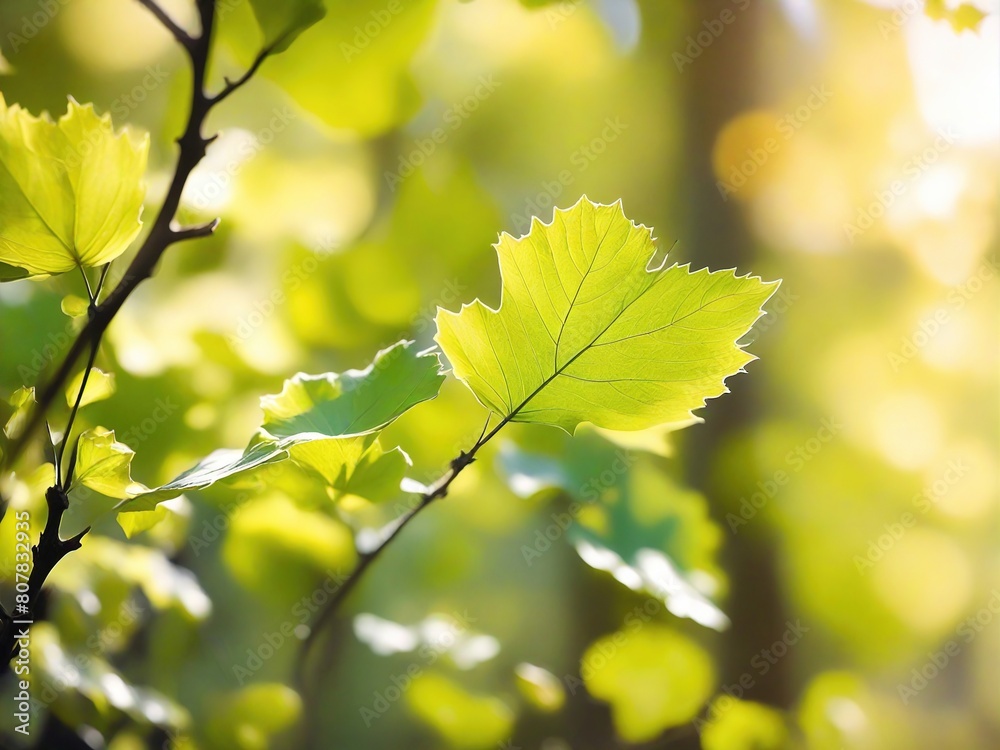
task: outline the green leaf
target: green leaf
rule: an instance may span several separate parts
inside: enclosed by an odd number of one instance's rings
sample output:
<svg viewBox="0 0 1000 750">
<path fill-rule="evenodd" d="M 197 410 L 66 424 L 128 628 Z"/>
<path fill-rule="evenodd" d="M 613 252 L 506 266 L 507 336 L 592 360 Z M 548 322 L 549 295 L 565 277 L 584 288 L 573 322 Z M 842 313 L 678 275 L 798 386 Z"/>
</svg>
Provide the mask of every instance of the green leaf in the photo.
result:
<svg viewBox="0 0 1000 750">
<path fill-rule="evenodd" d="M 728 696 L 719 696 L 708 711 L 709 720 L 701 730 L 703 750 L 782 750 L 789 746 L 789 734 L 782 716 L 778 711 L 759 703 L 736 700 Z"/>
<path fill-rule="evenodd" d="M 51 623 L 39 622 L 31 630 L 32 677 L 37 685 L 60 685 L 59 689 L 50 691 L 54 699 L 51 709 L 65 721 L 71 715 L 75 720 L 68 721 L 69 725 L 98 725 L 104 723 L 123 723 L 122 714 L 141 726 L 156 725 L 172 733 L 190 727 L 190 717 L 186 709 L 158 691 L 130 683 L 99 655 L 94 653 L 94 647 L 72 651 L 60 640 L 60 632 Z"/>
<path fill-rule="evenodd" d="M 126 513 L 151 510 L 160 502 L 177 497 L 187 492 L 205 489 L 216 483 L 256 469 L 273 462 L 288 458 L 288 452 L 273 442 L 261 442 L 250 446 L 244 451 L 232 449 L 222 449 L 215 451 L 193 467 L 166 484 L 139 494 L 117 506 L 116 510 L 120 513 Z"/>
<path fill-rule="evenodd" d="M 131 462 L 135 454 L 133 450 L 124 444 L 116 441 L 114 432 L 101 427 L 96 427 L 85 432 L 80 436 L 72 488 L 85 487 L 111 498 L 123 499 L 132 497 L 146 490 L 144 486 L 132 480 L 130 473 Z"/>
<path fill-rule="evenodd" d="M 761 306 L 778 287 L 752 276 L 738 277 L 733 270 L 691 272 L 687 266 L 647 269 L 655 251 L 651 230 L 627 220 L 620 205 L 598 205 L 583 197 L 571 210 L 557 210 L 550 225 L 534 219 L 529 234 L 517 240 L 504 233 L 496 246 L 502 273 L 502 303 L 496 311 L 477 300 L 455 313 L 439 309 L 437 339 L 458 376 L 487 408 L 510 421 L 554 424 L 571 433 L 584 420 L 609 429 L 638 430 L 662 423 L 687 421 L 707 400 L 727 392 L 723 381 L 755 358 L 736 344 L 761 314 Z"/>
<path fill-rule="evenodd" d="M 107 373 L 95 367 L 91 369 L 80 405 L 84 406 L 108 398 L 115 392 L 116 384 L 114 373 Z M 80 391 L 85 371 L 81 370 L 68 385 L 65 394 L 67 403 L 71 408 L 75 402 Z"/>
<path fill-rule="evenodd" d="M 328 4 L 331 12 L 289 50 L 268 63 L 262 73 L 279 85 L 303 108 L 331 128 L 351 131 L 365 137 L 375 137 L 406 121 L 416 113 L 421 103 L 420 93 L 409 72 L 411 60 L 427 36 L 437 8 L 437 0 L 330 0 Z"/>
<path fill-rule="evenodd" d="M 373 502 L 379 502 L 396 496 L 407 470 L 412 464 L 407 454 L 399 446 L 386 452 L 380 442 L 369 435 L 355 438 L 317 440 L 295 444 L 289 448 L 289 453 L 296 463 L 307 468 L 324 479 L 337 496 L 350 494 L 362 497 Z"/>
<path fill-rule="evenodd" d="M 202 490 L 218 482 L 290 457 L 326 479 L 337 492 L 356 494 L 372 491 L 380 499 L 398 486 L 409 460 L 400 449 L 384 452 L 375 434 L 417 404 L 435 397 L 444 379 L 436 353 L 415 351 L 413 341 L 402 341 L 378 353 L 371 365 L 363 370 L 350 370 L 341 374 L 308 375 L 300 373 L 285 382 L 281 392 L 261 398 L 264 420 L 261 432 L 244 451 L 219 450 L 167 484 L 134 496 L 116 508 L 120 513 L 151 510 L 158 503 L 189 491 Z"/>
<path fill-rule="evenodd" d="M 560 488 L 572 497 L 571 515 L 577 522 L 569 527 L 567 536 L 582 559 L 590 566 L 607 572 L 622 585 L 660 600 L 674 616 L 692 619 L 705 627 L 721 630 L 729 626 L 729 619 L 712 600 L 722 592 L 726 579 L 715 560 L 723 533 L 710 516 L 708 502 L 700 493 L 677 486 L 647 455 L 622 451 L 590 428 L 571 438 L 563 434 L 551 440 L 545 453 L 525 451 L 506 442 L 500 449 L 499 466 L 511 490 L 523 497 L 531 497 L 550 488 Z M 526 560 L 534 566 L 535 557 Z"/>
<path fill-rule="evenodd" d="M 115 134 L 109 116 L 99 117 L 91 105 L 81 105 L 70 98 L 67 112 L 56 124 L 46 116 L 35 118 L 16 104 L 8 107 L 0 95 L 0 204 L 2 212 L 0 235 L 0 263 L 6 264 L 0 273 L 0 281 L 24 271 L 24 275 L 36 276 L 62 273 L 79 266 L 97 266 L 111 261 L 123 252 L 138 233 L 145 188 L 143 181 L 149 142 L 148 136 L 135 144 L 126 133 Z"/>
<path fill-rule="evenodd" d="M 652 740 L 666 729 L 684 724 L 693 719 L 710 695 L 714 679 L 712 660 L 709 654 L 695 642 L 677 632 L 650 623 L 635 632 L 620 631 L 600 639 L 590 646 L 582 659 L 581 674 L 588 691 L 594 696 L 610 703 L 616 731 L 628 742 L 637 743 Z"/>
<path fill-rule="evenodd" d="M 510 736 L 514 722 L 513 712 L 497 697 L 470 694 L 450 679 L 438 673 L 426 672 L 415 677 L 406 694 L 406 701 L 411 711 L 440 734 L 451 747 L 472 750 L 493 748 Z"/>
<path fill-rule="evenodd" d="M 206 728 L 207 733 L 217 747 L 264 748 L 269 746 L 269 738 L 294 725 L 302 714 L 302 700 L 296 691 L 280 683 L 259 683 L 250 685 L 226 696 L 210 714 L 211 718 Z"/>
<path fill-rule="evenodd" d="M 431 352 L 414 352 L 414 342 L 403 341 L 379 352 L 372 363 L 363 370 L 350 370 L 342 374 L 330 373 L 319 375 L 298 374 L 286 382 L 281 393 L 260 399 L 265 417 L 262 430 L 276 438 L 289 438 L 299 441 L 313 438 L 358 436 L 368 434 L 383 428 L 417 404 L 435 397 L 444 379 L 437 356 Z"/>
<path fill-rule="evenodd" d="M 264 37 L 264 44 L 274 53 L 285 51 L 301 33 L 323 18 L 326 13 L 322 0 L 250 0 L 250 4 Z"/>
<path fill-rule="evenodd" d="M 72 318 L 77 318 L 88 314 L 89 308 L 89 302 L 85 299 L 76 295 L 70 294 L 62 299 L 60 306 L 63 313 Z"/>
<path fill-rule="evenodd" d="M 129 540 L 143 532 L 149 530 L 168 517 L 170 510 L 163 504 L 156 506 L 153 510 L 118 513 L 116 520 Z"/>
<path fill-rule="evenodd" d="M 9 399 L 9 403 L 14 409 L 4 428 L 4 434 L 10 439 L 14 439 L 20 434 L 35 403 L 35 387 L 21 387 L 14 392 Z"/>
</svg>

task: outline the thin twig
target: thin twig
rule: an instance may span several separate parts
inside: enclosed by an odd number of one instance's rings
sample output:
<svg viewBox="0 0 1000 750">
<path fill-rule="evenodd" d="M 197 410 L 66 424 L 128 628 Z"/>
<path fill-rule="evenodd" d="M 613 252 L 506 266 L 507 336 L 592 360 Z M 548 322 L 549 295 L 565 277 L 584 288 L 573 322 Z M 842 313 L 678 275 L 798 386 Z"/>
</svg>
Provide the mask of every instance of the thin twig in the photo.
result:
<svg viewBox="0 0 1000 750">
<path fill-rule="evenodd" d="M 525 404 L 521 405 L 501 421 L 493 430 L 486 434 L 490 419 L 488 418 L 480 437 L 468 452 L 463 451 L 451 462 L 449 470 L 423 493 L 417 506 L 397 521 L 391 531 L 376 548 L 359 556 L 358 564 L 342 585 L 336 591 L 320 612 L 298 652 L 294 678 L 297 685 L 305 689 L 307 680 L 306 671 L 310 654 L 319 636 L 367 570 L 410 521 L 435 500 L 446 496 L 452 483 L 467 466 L 475 461 L 476 454 L 507 424 L 512 420 Z"/>
<path fill-rule="evenodd" d="M 196 40 L 185 30 L 181 27 L 153 0 L 138 0 L 142 5 L 148 9 L 185 49 L 191 50 Z"/>
<path fill-rule="evenodd" d="M 169 30 L 188 53 L 192 67 L 192 86 L 188 121 L 178 141 L 180 149 L 173 177 L 161 207 L 146 238 L 119 281 L 102 303 L 98 301 L 109 267 L 103 269 L 96 293 L 92 292 L 88 319 L 54 374 L 39 391 L 36 404 L 18 438 L 12 442 L 3 458 L 3 466 L 13 465 L 59 395 L 82 355 L 90 347 L 87 367 L 55 465 L 61 467 L 86 382 L 107 328 L 126 300 L 143 281 L 151 276 L 165 250 L 175 242 L 210 235 L 217 225 L 217 220 L 201 226 L 179 229 L 172 227 L 184 188 L 191 173 L 203 158 L 214 136 L 205 137 L 201 131 L 211 108 L 250 79 L 272 48 L 263 51 L 247 74 L 215 96 L 206 93 L 206 80 L 215 16 L 215 0 L 197 0 L 202 32 L 194 37 L 179 26 L 152 0 L 138 0 Z M 68 540 L 60 540 L 58 533 L 61 518 L 68 505 L 65 489 L 71 481 L 75 451 L 66 472 L 46 494 L 49 516 L 38 543 L 32 549 L 32 569 L 29 579 L 30 598 L 26 612 L 17 611 L 18 620 L 33 621 L 36 602 L 49 573 L 66 554 L 80 547 L 81 540 L 89 529 Z M 15 620 L 4 618 L 0 641 L 0 651 L 9 655 L 0 663 L 0 676 L 6 670 L 16 647 Z M 6 509 L 7 501 L 0 495 L 0 519 Z"/>
<path fill-rule="evenodd" d="M 264 61 L 273 51 L 278 41 L 261 50 L 245 73 L 235 80 L 230 80 L 228 77 L 224 78 L 225 86 L 220 92 L 210 98 L 211 103 L 214 105 L 223 101 L 247 82 L 253 76 Z"/>
<path fill-rule="evenodd" d="M 62 466 L 65 456 L 66 447 L 70 440 L 75 420 L 81 404 L 90 375 L 94 367 L 99 346 L 96 340 L 91 348 L 83 374 L 80 387 L 69 415 L 56 461 L 58 466 Z M 68 467 L 65 475 L 65 482 L 59 486 L 65 490 L 72 480 L 72 472 Z"/>
</svg>

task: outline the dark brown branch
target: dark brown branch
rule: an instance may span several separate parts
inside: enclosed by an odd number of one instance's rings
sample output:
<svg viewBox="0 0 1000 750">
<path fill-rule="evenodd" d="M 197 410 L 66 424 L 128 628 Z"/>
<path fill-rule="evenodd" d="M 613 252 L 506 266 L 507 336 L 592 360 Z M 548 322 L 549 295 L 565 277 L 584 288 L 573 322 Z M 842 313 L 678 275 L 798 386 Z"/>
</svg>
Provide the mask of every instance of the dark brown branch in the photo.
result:
<svg viewBox="0 0 1000 750">
<path fill-rule="evenodd" d="M 89 374 L 106 330 L 127 299 L 144 280 L 152 276 L 164 251 L 176 242 L 210 235 L 216 228 L 218 219 L 200 226 L 175 229 L 173 224 L 188 177 L 205 155 L 207 147 L 215 138 L 202 135 L 203 125 L 213 106 L 245 83 L 260 66 L 270 49 L 263 51 L 246 74 L 214 97 L 206 92 L 206 79 L 215 15 L 215 0 L 197 0 L 202 32 L 194 37 L 180 27 L 152 0 L 139 0 L 174 36 L 187 51 L 191 61 L 193 77 L 189 115 L 183 134 L 178 138 L 179 154 L 173 177 L 162 205 L 145 240 L 118 283 L 102 303 L 92 304 L 87 321 L 54 374 L 40 390 L 35 407 L 30 414 L 21 434 L 10 446 L 2 461 L 4 466 L 13 465 L 59 395 L 85 350 L 91 348 L 86 370 Z M 59 524 L 68 504 L 66 491 L 72 472 L 70 466 L 60 486 L 50 488 L 46 495 L 49 514 L 38 544 L 32 547 L 32 569 L 29 579 L 29 604 L 25 612 L 0 613 L 0 648 L 8 653 L 0 671 L 7 670 L 17 644 L 18 621 L 31 621 L 42 586 L 53 568 L 68 553 L 79 548 L 87 530 L 65 541 L 58 537 Z M 6 499 L 0 496 L 0 519 L 6 509 Z M 70 417 L 70 429 L 80 402 L 79 396 Z M 62 464 L 66 442 L 56 461 Z M 68 441 L 70 437 L 68 428 L 63 440 Z"/>
<path fill-rule="evenodd" d="M 214 105 L 224 101 L 229 96 L 241 87 L 253 76 L 264 61 L 273 51 L 275 45 L 273 44 L 261 50 L 245 73 L 235 80 L 230 80 L 228 77 L 224 78 L 225 84 L 224 88 L 217 94 L 211 97 L 211 103 Z"/>
<path fill-rule="evenodd" d="M 185 30 L 181 27 L 153 0 L 138 0 L 142 5 L 148 9 L 185 49 L 191 51 L 196 40 Z"/>
<path fill-rule="evenodd" d="M 451 463 L 449 470 L 423 493 L 417 506 L 397 521 L 388 536 L 374 549 L 361 555 L 356 567 L 320 612 L 298 652 L 294 678 L 296 684 L 306 692 L 307 670 L 310 654 L 318 638 L 344 601 L 356 586 L 366 571 L 382 553 L 385 549 L 415 517 L 435 500 L 446 496 L 453 481 L 467 466 L 475 461 L 475 456 L 506 424 L 512 420 L 525 404 L 521 405 L 505 418 L 488 434 L 484 433 L 468 452 L 463 451 Z"/>
<path fill-rule="evenodd" d="M 211 95 L 206 92 L 205 84 L 215 9 L 213 0 L 199 0 L 202 34 L 191 38 L 189 49 L 193 72 L 193 80 L 189 119 L 184 132 L 178 140 L 180 151 L 174 175 L 165 199 L 148 235 L 117 285 L 96 308 L 53 375 L 38 392 L 36 405 L 30 414 L 21 435 L 12 443 L 3 459 L 6 466 L 11 466 L 20 455 L 58 396 L 90 341 L 100 342 L 111 321 L 138 285 L 152 275 L 164 251 L 175 242 L 208 235 L 217 224 L 211 223 L 198 228 L 175 230 L 171 226 L 179 206 L 184 187 L 192 171 L 202 159 L 215 136 L 205 137 L 201 131 L 207 116 L 213 107 L 248 81 L 272 50 L 273 45 L 262 50 L 247 73 L 228 85 L 219 94 Z M 138 0 L 160 18 L 151 0 Z"/>
</svg>

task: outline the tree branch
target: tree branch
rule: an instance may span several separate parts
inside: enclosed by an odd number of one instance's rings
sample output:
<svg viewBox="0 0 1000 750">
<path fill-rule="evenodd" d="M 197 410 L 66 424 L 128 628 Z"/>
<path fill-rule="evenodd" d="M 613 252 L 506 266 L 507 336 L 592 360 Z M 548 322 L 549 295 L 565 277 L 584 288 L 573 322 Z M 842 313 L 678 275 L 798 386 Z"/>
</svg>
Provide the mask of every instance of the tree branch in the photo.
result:
<svg viewBox="0 0 1000 750">
<path fill-rule="evenodd" d="M 342 585 L 336 591 L 320 612 L 298 652 L 294 676 L 295 684 L 304 690 L 306 686 L 309 655 L 321 633 L 368 569 L 409 522 L 435 500 L 446 496 L 452 483 L 467 466 L 475 461 L 476 454 L 517 414 L 521 407 L 517 408 L 486 435 L 486 426 L 479 439 L 468 452 L 463 451 L 451 462 L 449 470 L 422 494 L 416 507 L 396 521 L 390 533 L 378 546 L 369 552 L 360 555 L 358 564 Z"/>
<path fill-rule="evenodd" d="M 198 37 L 192 37 L 168 18 L 153 0 L 138 0 L 174 33 L 189 52 L 193 71 L 193 81 L 189 117 L 185 130 L 178 140 L 180 150 L 174 175 L 164 201 L 148 235 L 117 285 L 96 308 L 55 372 L 36 396 L 37 403 L 29 415 L 21 435 L 12 442 L 3 460 L 3 466 L 11 466 L 20 455 L 58 396 L 90 341 L 100 342 L 111 321 L 138 285 L 152 275 L 164 251 L 176 242 L 211 234 L 218 222 L 210 223 L 198 228 L 176 230 L 172 228 L 184 188 L 191 173 L 204 156 L 215 136 L 204 137 L 201 132 L 209 111 L 248 81 L 273 49 L 273 45 L 263 49 L 247 72 L 216 95 L 207 94 L 205 87 L 211 37 L 214 24 L 215 5 L 213 0 L 198 0 L 202 32 Z M 174 28 L 179 29 L 183 37 L 178 36 Z"/>
<path fill-rule="evenodd" d="M 149 10 L 186 50 L 191 51 L 196 40 L 185 30 L 172 20 L 168 14 L 153 0 L 138 0 L 141 4 Z"/>
<path fill-rule="evenodd" d="M 92 295 L 90 312 L 87 321 L 54 374 L 40 391 L 35 405 L 18 439 L 11 443 L 1 466 L 13 465 L 57 398 L 87 346 L 91 347 L 87 368 L 89 373 L 107 328 L 126 300 L 143 281 L 151 276 L 165 250 L 175 242 L 211 235 L 218 223 L 218 219 L 200 226 L 175 229 L 173 224 L 188 177 L 205 155 L 208 146 L 215 138 L 202 135 L 203 126 L 212 107 L 249 80 L 271 50 L 263 50 L 248 72 L 215 96 L 206 93 L 206 79 L 215 15 L 215 0 L 197 0 L 201 33 L 194 37 L 179 26 L 152 0 L 139 0 L 174 36 L 187 51 L 192 65 L 193 78 L 188 121 L 178 141 L 179 153 L 175 171 L 163 203 L 146 238 L 120 280 L 103 302 L 96 304 L 96 295 Z M 48 574 L 65 555 L 81 546 L 81 541 L 88 529 L 68 540 L 60 540 L 58 531 L 62 516 L 68 506 L 67 489 L 73 469 L 69 468 L 61 483 L 47 491 L 48 517 L 38 544 L 32 547 L 32 570 L 29 577 L 29 604 L 24 612 L 19 608 L 8 616 L 0 618 L 0 651 L 8 654 L 0 669 L 0 675 L 8 668 L 17 646 L 16 631 L 20 623 L 33 621 L 36 603 Z M 86 382 L 87 374 L 71 413 L 69 425 L 71 430 Z M 62 465 L 70 429 L 63 436 L 63 446 L 56 460 Z M 7 500 L 0 496 L 0 519 L 6 510 Z M 106 267 L 101 276 L 101 286 L 106 275 Z"/>
</svg>

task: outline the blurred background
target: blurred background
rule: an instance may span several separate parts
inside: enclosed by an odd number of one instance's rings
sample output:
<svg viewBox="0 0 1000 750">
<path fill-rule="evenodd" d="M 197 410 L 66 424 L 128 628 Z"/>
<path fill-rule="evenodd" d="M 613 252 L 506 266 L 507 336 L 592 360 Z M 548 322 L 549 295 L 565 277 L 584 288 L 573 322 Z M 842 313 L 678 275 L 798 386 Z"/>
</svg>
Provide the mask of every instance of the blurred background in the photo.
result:
<svg viewBox="0 0 1000 750">
<path fill-rule="evenodd" d="M 619 434 L 584 429 L 575 439 L 540 425 L 507 429 L 439 502 L 408 527 L 354 593 L 317 656 L 315 694 L 300 696 L 289 688 L 296 648 L 315 612 L 355 563 L 354 534 L 399 516 L 413 500 L 330 499 L 322 484 L 284 470 L 168 502 L 162 523 L 129 541 L 110 517 L 55 572 L 34 642 L 35 727 L 30 739 L 13 732 L 13 682 L 4 683 L 3 744 L 49 748 L 599 748 L 1000 748 L 1000 508 L 998 502 L 997 166 L 1000 155 L 1000 5 L 994 0 L 327 0 L 328 14 L 210 118 L 221 135 L 187 185 L 182 220 L 223 218 L 216 236 L 175 247 L 116 319 L 97 365 L 116 374 L 117 393 L 81 412 L 85 424 L 105 426 L 136 451 L 132 475 L 149 486 L 168 480 L 217 447 L 243 447 L 260 422 L 259 400 L 292 374 L 362 367 L 400 337 L 432 345 L 435 308 L 500 297 L 493 241 L 588 195 L 651 227 L 674 261 L 785 280 L 747 341 L 757 360 L 685 430 Z M 152 139 L 145 218 L 148 227 L 171 176 L 191 79 L 184 56 L 170 37 L 135 0 L 5 0 L 0 7 L 0 89 L 7 102 L 59 116 L 69 95 Z M 79 323 L 65 298 L 85 296 L 77 276 L 0 286 L 0 397 L 44 379 Z M 478 437 L 486 412 L 452 379 L 438 398 L 407 413 L 382 439 L 411 455 L 413 479 L 429 482 Z M 221 0 L 212 81 L 241 72 L 261 43 L 245 2 Z M 3 484 L 15 507 L 33 509 L 37 534 L 51 471 L 38 443 Z M 0 526 L 4 602 L 12 596 L 13 513 Z M 163 0 L 173 15 L 193 27 L 193 2 Z"/>
</svg>

